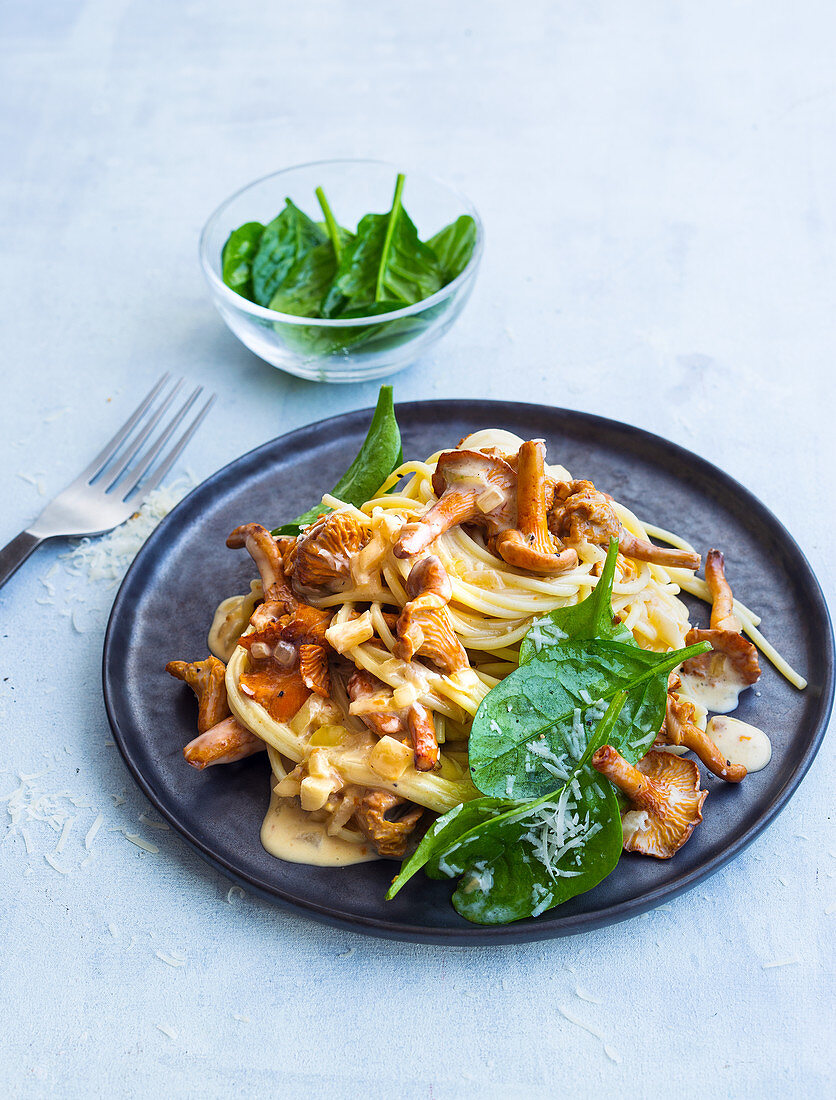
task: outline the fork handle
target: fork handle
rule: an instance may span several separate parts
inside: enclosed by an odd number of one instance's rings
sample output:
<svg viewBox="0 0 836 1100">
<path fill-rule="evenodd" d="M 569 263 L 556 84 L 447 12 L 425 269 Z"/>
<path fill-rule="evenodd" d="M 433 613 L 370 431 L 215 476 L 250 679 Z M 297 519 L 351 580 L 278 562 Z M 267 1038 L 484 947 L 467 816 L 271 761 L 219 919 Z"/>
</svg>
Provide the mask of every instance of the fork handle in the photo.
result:
<svg viewBox="0 0 836 1100">
<path fill-rule="evenodd" d="M 18 568 L 41 543 L 43 539 L 27 531 L 23 531 L 8 543 L 0 552 L 0 588 L 9 579 Z"/>
</svg>

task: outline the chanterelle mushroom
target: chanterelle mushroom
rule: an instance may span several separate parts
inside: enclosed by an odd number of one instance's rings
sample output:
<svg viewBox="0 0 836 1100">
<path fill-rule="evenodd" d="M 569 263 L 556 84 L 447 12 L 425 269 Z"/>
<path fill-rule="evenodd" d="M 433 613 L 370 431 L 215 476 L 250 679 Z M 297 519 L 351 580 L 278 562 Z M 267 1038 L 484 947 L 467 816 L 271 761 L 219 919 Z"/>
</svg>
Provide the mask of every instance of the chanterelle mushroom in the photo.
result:
<svg viewBox="0 0 836 1100">
<path fill-rule="evenodd" d="M 216 725 L 230 713 L 225 683 L 225 664 L 213 656 L 209 656 L 206 660 L 194 662 L 171 661 L 166 664 L 165 669 L 170 675 L 188 684 L 196 695 L 198 702 L 198 730 L 202 735 Z"/>
<path fill-rule="evenodd" d="M 585 543 L 606 547 L 611 537 L 619 539 L 619 550 L 626 557 L 665 566 L 697 569 L 700 563 L 699 555 L 686 551 L 658 546 L 632 535 L 623 528 L 613 508 L 612 498 L 598 490 L 592 482 L 587 480 L 577 480 L 569 482 L 557 482 L 554 503 L 549 514 L 549 528 L 570 547 Z"/>
<path fill-rule="evenodd" d="M 660 735 L 662 740 L 673 745 L 683 745 L 693 752 L 712 773 L 728 782 L 735 783 L 741 782 L 747 776 L 747 770 L 743 765 L 730 763 L 723 755 L 709 735 L 698 726 L 696 719 L 696 712 L 693 704 L 674 690 L 670 690 L 668 695 L 665 720 Z"/>
<path fill-rule="evenodd" d="M 448 674 L 469 667 L 469 662 L 464 648 L 451 627 L 446 608 L 452 593 L 452 588 L 441 561 L 435 556 L 430 556 L 416 563 L 411 569 L 406 582 L 407 593 L 410 598 L 403 608 L 397 624 L 398 641 L 394 648 L 395 655 L 408 662 L 416 655 L 425 656 Z"/>
<path fill-rule="evenodd" d="M 408 558 L 423 551 L 441 534 L 457 524 L 467 523 L 481 528 L 490 536 L 514 525 L 516 519 L 515 474 L 508 462 L 497 456 L 477 451 L 455 450 L 440 455 L 432 481 L 434 490 L 439 499 L 429 509 L 417 524 L 410 524 L 405 527 L 394 547 L 394 555 L 399 558 Z"/>
<path fill-rule="evenodd" d="M 183 750 L 183 755 L 188 763 L 199 770 L 209 766 L 234 762 L 266 749 L 265 743 L 238 722 L 233 716 L 226 718 L 190 742 Z"/>
<path fill-rule="evenodd" d="M 226 541 L 227 548 L 236 549 L 245 547 L 255 562 L 261 577 L 265 601 L 282 601 L 289 593 L 286 587 L 282 563 L 282 556 L 275 539 L 262 525 L 251 523 L 238 527 L 230 533 Z"/>
<path fill-rule="evenodd" d="M 712 608 L 709 629 L 692 628 L 686 636 L 687 645 L 709 640 L 714 652 L 703 654 L 690 659 L 683 664 L 682 671 L 689 675 L 709 679 L 722 679 L 726 674 L 730 665 L 735 677 L 745 686 L 755 683 L 761 676 L 756 647 L 741 635 L 741 623 L 734 614 L 732 590 L 725 576 L 723 553 L 713 548 L 707 555 L 705 568 L 706 580 L 712 596 Z"/>
<path fill-rule="evenodd" d="M 380 855 L 400 858 L 405 854 L 407 841 L 423 812 L 421 807 L 412 805 L 404 799 L 385 790 L 369 790 L 361 799 L 354 813 L 354 819 L 359 829 L 374 845 Z M 396 821 L 385 816 L 394 811 L 401 811 L 402 815 Z"/>
<path fill-rule="evenodd" d="M 359 552 L 371 536 L 370 529 L 362 523 L 354 513 L 339 511 L 322 516 L 298 536 L 293 546 L 286 548 L 284 560 L 294 592 L 302 599 L 313 599 L 341 591 L 351 584 L 350 564 L 352 556 Z"/>
<path fill-rule="evenodd" d="M 391 692 L 384 683 L 364 670 L 356 670 L 347 682 L 347 692 L 353 704 L 357 704 L 361 709 L 351 709 L 374 733 L 381 737 L 387 735 L 402 740 L 408 735 L 413 744 L 415 769 L 421 771 L 430 771 L 436 766 L 439 756 L 439 749 L 431 712 L 417 701 L 407 708 L 397 708 Z M 365 709 L 370 703 L 374 704 L 374 709 Z"/>
<path fill-rule="evenodd" d="M 699 771 L 695 763 L 670 753 L 650 751 L 634 768 L 611 746 L 605 745 L 593 754 L 591 764 L 624 793 L 631 801 L 631 809 L 623 815 L 622 824 L 625 850 L 665 859 L 672 857 L 689 838 L 702 817 L 701 809 L 708 792 L 699 790 Z"/>
<path fill-rule="evenodd" d="M 495 543 L 497 553 L 510 565 L 536 574 L 553 575 L 574 568 L 579 561 L 575 549 L 556 545 L 549 530 L 547 515 L 547 482 L 545 474 L 545 445 L 539 441 L 527 441 L 520 447 L 517 458 L 517 519 L 515 527 L 510 527 L 497 535 Z"/>
</svg>

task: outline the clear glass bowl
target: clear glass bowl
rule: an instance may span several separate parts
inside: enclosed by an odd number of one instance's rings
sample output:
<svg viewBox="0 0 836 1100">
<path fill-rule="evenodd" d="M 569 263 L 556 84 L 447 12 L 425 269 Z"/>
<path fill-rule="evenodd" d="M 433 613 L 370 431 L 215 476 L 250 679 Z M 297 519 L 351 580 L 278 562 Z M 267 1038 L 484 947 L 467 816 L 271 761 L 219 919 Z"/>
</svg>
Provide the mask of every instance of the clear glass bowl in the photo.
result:
<svg viewBox="0 0 836 1100">
<path fill-rule="evenodd" d="M 477 211 L 466 197 L 450 186 L 419 172 L 407 171 L 403 202 L 423 241 L 465 213 L 476 221 L 477 237 L 473 255 L 464 271 L 440 291 L 419 303 L 371 318 L 319 320 L 278 313 L 250 302 L 227 287 L 221 277 L 221 251 L 231 231 L 249 220 L 268 222 L 280 212 L 287 196 L 314 219 L 319 219 L 315 188 L 323 186 L 338 222 L 353 231 L 364 214 L 389 210 L 399 169 L 383 161 L 345 159 L 309 163 L 274 173 L 246 186 L 224 202 L 209 218 L 200 238 L 200 258 L 214 304 L 232 332 L 255 354 L 278 368 L 305 379 L 330 382 L 356 382 L 378 378 L 405 367 L 447 333 L 471 294 L 482 253 L 483 229 Z"/>
</svg>

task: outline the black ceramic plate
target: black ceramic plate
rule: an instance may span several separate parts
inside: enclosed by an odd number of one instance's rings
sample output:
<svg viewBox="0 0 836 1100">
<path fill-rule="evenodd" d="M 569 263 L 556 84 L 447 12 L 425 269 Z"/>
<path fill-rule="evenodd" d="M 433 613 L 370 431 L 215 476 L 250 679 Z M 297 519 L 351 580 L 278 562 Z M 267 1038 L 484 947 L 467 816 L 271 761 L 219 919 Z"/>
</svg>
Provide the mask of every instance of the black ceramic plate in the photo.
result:
<svg viewBox="0 0 836 1100">
<path fill-rule="evenodd" d="M 765 728 L 773 742 L 771 766 L 735 787 L 707 777 L 709 792 L 704 821 L 687 845 L 670 862 L 625 855 L 614 873 L 593 890 L 540 917 L 502 927 L 478 927 L 460 918 L 449 903 L 452 885 L 418 876 L 390 903 L 383 898 L 397 865 L 388 860 L 336 870 L 285 863 L 265 853 L 258 834 L 268 802 L 268 765 L 263 753 L 234 765 L 197 771 L 184 764 L 180 749 L 195 734 L 195 706 L 190 691 L 162 672 L 167 659 L 203 659 L 213 610 L 223 596 L 246 590 L 254 568 L 246 554 L 225 549 L 225 535 L 239 523 L 254 521 L 270 526 L 300 512 L 336 481 L 358 449 L 370 419 L 369 410 L 348 414 L 293 432 L 239 458 L 200 485 L 159 525 L 133 563 L 115 600 L 105 641 L 103 668 L 105 702 L 117 744 L 135 779 L 159 811 L 205 858 L 244 887 L 317 918 L 362 932 L 417 941 L 462 944 L 514 942 L 566 935 L 621 920 L 658 905 L 699 882 L 740 852 L 780 811 L 802 779 L 824 735 L 833 695 L 833 636 L 822 593 L 801 551 L 778 521 L 743 487 L 697 456 L 641 430 L 590 415 L 531 405 L 480 400 L 408 403 L 397 408 L 406 455 L 426 456 L 480 427 L 501 426 L 526 438 L 545 437 L 551 461 L 563 463 L 575 476 L 589 478 L 648 521 L 679 532 L 704 552 L 711 546 L 723 548 L 735 593 L 762 616 L 765 634 L 810 682 L 805 692 L 795 691 L 766 661 L 757 692 L 746 692 L 737 716 Z M 692 620 L 708 617 L 694 602 Z"/>
</svg>

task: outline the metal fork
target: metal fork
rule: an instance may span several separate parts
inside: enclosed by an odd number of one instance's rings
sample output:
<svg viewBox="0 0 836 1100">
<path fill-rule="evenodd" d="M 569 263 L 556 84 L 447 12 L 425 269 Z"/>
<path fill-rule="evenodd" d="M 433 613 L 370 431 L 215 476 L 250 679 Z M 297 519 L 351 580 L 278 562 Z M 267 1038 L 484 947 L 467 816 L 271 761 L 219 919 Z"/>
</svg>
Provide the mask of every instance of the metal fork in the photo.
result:
<svg viewBox="0 0 836 1100">
<path fill-rule="evenodd" d="M 155 404 L 170 380 L 168 372 L 155 385 L 139 406 L 102 450 L 72 483 L 48 504 L 34 522 L 0 550 L 0 587 L 4 584 L 42 541 L 57 537 L 100 535 L 111 530 L 129 518 L 166 475 L 193 435 L 215 401 L 215 393 L 209 397 L 168 452 L 160 459 L 161 452 L 203 393 L 202 385 L 196 388 L 160 432 L 151 440 L 152 434 L 182 387 L 182 378 Z"/>
</svg>

